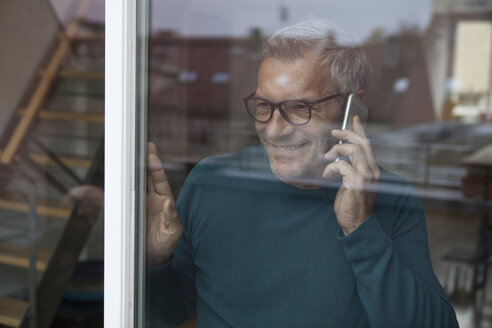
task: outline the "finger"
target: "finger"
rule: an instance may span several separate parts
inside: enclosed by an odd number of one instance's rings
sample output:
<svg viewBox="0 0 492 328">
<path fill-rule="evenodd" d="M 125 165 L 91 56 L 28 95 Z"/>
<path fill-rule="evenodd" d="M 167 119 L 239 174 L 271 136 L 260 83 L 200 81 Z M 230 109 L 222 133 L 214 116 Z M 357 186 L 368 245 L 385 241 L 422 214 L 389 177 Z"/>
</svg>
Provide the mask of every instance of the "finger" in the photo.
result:
<svg viewBox="0 0 492 328">
<path fill-rule="evenodd" d="M 328 178 L 332 176 L 338 172 L 343 177 L 342 181 L 345 188 L 350 189 L 362 190 L 364 186 L 364 178 L 354 169 L 355 168 L 343 160 L 338 161 L 330 163 L 325 169 L 323 173 L 323 177 Z"/>
<path fill-rule="evenodd" d="M 341 155 L 348 157 L 354 168 L 367 178 L 372 178 L 372 170 L 368 163 L 365 153 L 360 145 L 354 144 L 335 144 L 325 155 L 326 160 L 333 160 Z"/>
<path fill-rule="evenodd" d="M 333 175 L 334 173 L 338 173 L 344 177 L 349 177 L 354 175 L 357 174 L 357 173 L 353 167 L 345 161 L 343 160 L 339 160 L 341 161 L 333 162 L 327 165 L 323 173 L 323 177 L 329 177 Z"/>
<path fill-rule="evenodd" d="M 162 162 L 160 160 L 157 154 L 157 148 L 153 142 L 147 142 L 148 162 L 148 167 L 150 172 L 150 176 L 153 183 L 148 184 L 149 191 L 154 191 L 161 195 L 173 197 L 173 195 L 169 183 L 168 178 L 163 168 Z"/>
<path fill-rule="evenodd" d="M 151 166 L 150 161 L 150 154 L 153 154 L 157 156 L 157 149 L 154 143 L 152 142 L 147 142 L 147 163 L 148 167 L 147 174 L 147 188 L 148 192 L 153 192 L 155 191 L 154 182 L 150 169 Z"/>
<path fill-rule="evenodd" d="M 363 137 L 367 137 L 363 128 L 362 124 L 358 115 L 355 115 L 352 120 L 352 126 L 354 131 L 358 134 Z"/>
<path fill-rule="evenodd" d="M 157 149 L 154 143 L 148 141 L 147 146 L 147 163 L 148 167 L 152 170 L 162 169 L 162 164 L 158 156 Z M 154 158 L 153 161 L 152 159 L 151 161 L 152 154 Z M 156 161 L 155 158 L 157 159 Z"/>
<path fill-rule="evenodd" d="M 152 170 L 162 169 L 162 164 L 158 156 L 157 149 L 154 143 L 148 141 L 147 146 L 147 163 L 148 167 Z M 156 157 L 155 158 L 151 160 L 152 157 Z M 157 160 L 154 159 L 157 158 Z"/>
<path fill-rule="evenodd" d="M 149 168 L 153 182 L 154 188 L 157 193 L 161 195 L 168 196 L 172 196 L 173 195 L 169 185 L 168 177 L 162 167 L 162 163 L 159 158 L 155 154 L 151 153 L 148 157 L 149 157 Z"/>
<path fill-rule="evenodd" d="M 365 142 L 364 139 L 367 139 L 352 130 L 347 129 L 345 130 L 333 129 L 332 132 L 332 136 L 340 140 L 346 140 L 351 143 L 356 144 L 362 144 Z"/>
<path fill-rule="evenodd" d="M 155 192 L 154 181 L 151 174 L 150 170 L 147 170 L 147 191 L 150 192 Z"/>
<path fill-rule="evenodd" d="M 152 142 L 147 142 L 147 153 L 150 154 L 152 153 L 153 154 L 157 155 L 157 149 L 154 143 Z"/>
<path fill-rule="evenodd" d="M 336 129 L 332 130 L 332 134 L 335 138 L 340 139 L 345 139 L 353 144 L 357 144 L 361 146 L 367 160 L 369 166 L 373 172 L 378 172 L 379 170 L 371 147 L 370 140 L 366 137 L 359 120 L 355 125 L 354 128 L 360 128 L 359 133 L 362 129 L 362 135 L 353 131 L 349 130 L 340 130 Z"/>
</svg>

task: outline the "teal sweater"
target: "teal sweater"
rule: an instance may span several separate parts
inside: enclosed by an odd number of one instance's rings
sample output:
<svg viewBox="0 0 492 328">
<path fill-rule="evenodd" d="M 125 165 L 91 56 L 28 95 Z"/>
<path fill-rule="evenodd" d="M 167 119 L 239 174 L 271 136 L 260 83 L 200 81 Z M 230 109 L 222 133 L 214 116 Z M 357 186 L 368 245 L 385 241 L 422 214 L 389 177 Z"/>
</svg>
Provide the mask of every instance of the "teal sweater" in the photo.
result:
<svg viewBox="0 0 492 328">
<path fill-rule="evenodd" d="M 147 321 L 149 327 L 175 326 L 194 313 L 198 318 L 198 327 L 380 327 L 417 328 L 458 327 L 454 312 L 432 270 L 427 243 L 426 225 L 421 203 L 407 182 L 383 170 L 373 211 L 363 224 L 348 236 L 344 236 L 336 220 L 333 204 L 339 183 L 316 190 L 302 190 L 281 182 L 271 172 L 263 147 L 253 147 L 232 155 L 212 157 L 199 163 L 190 174 L 179 196 L 177 206 L 184 232 L 173 257 L 172 263 L 149 271 L 147 295 Z"/>
</svg>

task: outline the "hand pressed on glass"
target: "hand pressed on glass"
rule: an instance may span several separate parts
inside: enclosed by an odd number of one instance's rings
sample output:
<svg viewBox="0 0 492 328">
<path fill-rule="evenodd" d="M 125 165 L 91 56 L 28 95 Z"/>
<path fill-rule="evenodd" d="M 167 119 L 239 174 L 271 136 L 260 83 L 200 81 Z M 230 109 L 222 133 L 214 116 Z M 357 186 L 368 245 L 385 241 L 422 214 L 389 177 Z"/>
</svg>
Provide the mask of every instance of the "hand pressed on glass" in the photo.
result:
<svg viewBox="0 0 492 328">
<path fill-rule="evenodd" d="M 147 194 L 147 266 L 157 266 L 165 263 L 169 260 L 175 249 L 182 232 L 182 227 L 175 206 L 175 201 L 165 172 L 162 167 L 162 163 L 158 157 L 156 147 L 153 143 L 149 142 L 147 146 L 148 155 Z"/>
</svg>

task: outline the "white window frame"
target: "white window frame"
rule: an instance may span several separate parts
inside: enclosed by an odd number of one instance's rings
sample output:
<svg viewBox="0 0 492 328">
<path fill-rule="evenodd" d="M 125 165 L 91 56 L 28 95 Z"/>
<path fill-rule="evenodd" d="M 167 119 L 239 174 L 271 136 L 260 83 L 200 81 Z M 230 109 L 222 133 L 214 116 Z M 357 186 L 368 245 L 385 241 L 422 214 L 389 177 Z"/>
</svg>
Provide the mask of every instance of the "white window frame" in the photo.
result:
<svg viewBox="0 0 492 328">
<path fill-rule="evenodd" d="M 135 281 L 134 277 L 135 267 L 134 261 L 136 216 L 135 205 L 135 168 L 136 158 L 135 154 L 136 108 L 136 1 L 126 0 L 107 0 L 105 12 L 106 31 L 105 36 L 105 171 L 105 207 L 104 211 L 105 225 L 104 314 L 104 326 L 119 328 L 134 327 L 135 306 L 134 301 Z"/>
</svg>

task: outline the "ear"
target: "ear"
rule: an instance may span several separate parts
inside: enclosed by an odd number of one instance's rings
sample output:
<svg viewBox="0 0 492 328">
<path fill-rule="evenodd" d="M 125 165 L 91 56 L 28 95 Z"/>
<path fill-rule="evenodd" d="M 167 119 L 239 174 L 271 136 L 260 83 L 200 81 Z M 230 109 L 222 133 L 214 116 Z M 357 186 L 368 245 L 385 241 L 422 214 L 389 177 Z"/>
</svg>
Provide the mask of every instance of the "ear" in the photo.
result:
<svg viewBox="0 0 492 328">
<path fill-rule="evenodd" d="M 366 100 L 366 95 L 365 90 L 358 90 L 356 93 L 359 99 L 363 101 L 365 104 Z"/>
</svg>

